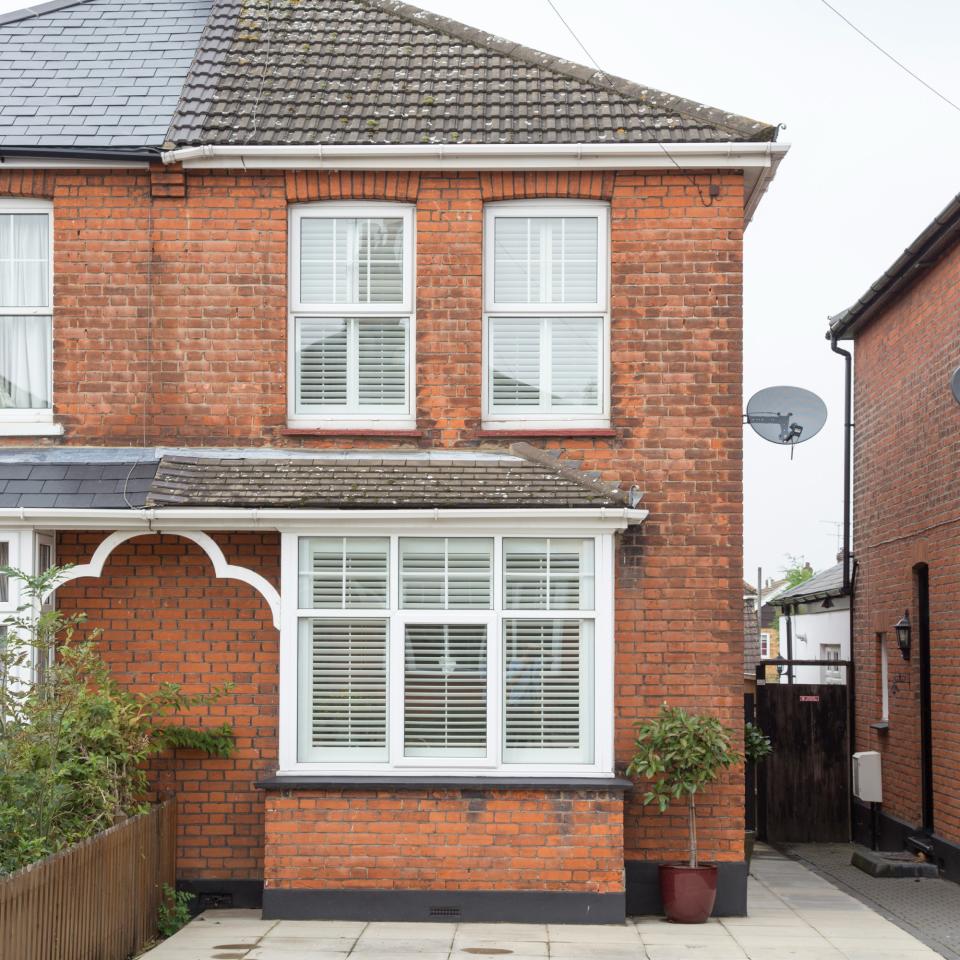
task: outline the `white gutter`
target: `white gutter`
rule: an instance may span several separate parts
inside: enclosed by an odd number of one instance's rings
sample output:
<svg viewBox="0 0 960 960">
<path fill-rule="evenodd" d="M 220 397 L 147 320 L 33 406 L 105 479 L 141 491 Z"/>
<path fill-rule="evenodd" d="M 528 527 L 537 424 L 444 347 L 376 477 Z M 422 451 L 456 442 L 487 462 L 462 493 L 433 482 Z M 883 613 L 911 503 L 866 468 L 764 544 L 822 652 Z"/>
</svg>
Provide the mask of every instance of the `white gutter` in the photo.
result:
<svg viewBox="0 0 960 960">
<path fill-rule="evenodd" d="M 22 169 L 37 170 L 42 169 L 61 170 L 89 169 L 132 170 L 149 170 L 149 161 L 117 161 L 105 159 L 101 160 L 79 159 L 74 160 L 48 157 L 10 156 L 3 156 L 0 147 L 0 171 L 14 169 Z"/>
<path fill-rule="evenodd" d="M 621 507 L 556 508 L 435 509 L 358 510 L 340 509 L 172 508 L 131 510 L 10 507 L 0 509 L 0 527 L 27 526 L 55 529 L 121 530 L 142 529 L 146 532 L 188 528 L 205 530 L 252 530 L 277 529 L 306 524 L 318 525 L 383 526 L 385 522 L 411 524 L 416 523 L 453 522 L 465 525 L 489 526 L 491 521 L 506 520 L 513 526 L 536 524 L 577 523 L 594 528 L 622 529 L 643 522 L 650 511 Z"/>
<path fill-rule="evenodd" d="M 651 143 L 549 144 L 304 145 L 294 146 L 246 146 L 212 145 L 180 148 L 161 153 L 164 164 L 181 163 L 187 168 L 237 167 L 303 169 L 498 169 L 535 168 L 558 169 L 587 167 L 598 168 L 659 168 L 675 166 L 686 168 L 722 168 L 769 167 L 789 149 L 788 145 L 768 142 L 752 143 Z"/>
</svg>

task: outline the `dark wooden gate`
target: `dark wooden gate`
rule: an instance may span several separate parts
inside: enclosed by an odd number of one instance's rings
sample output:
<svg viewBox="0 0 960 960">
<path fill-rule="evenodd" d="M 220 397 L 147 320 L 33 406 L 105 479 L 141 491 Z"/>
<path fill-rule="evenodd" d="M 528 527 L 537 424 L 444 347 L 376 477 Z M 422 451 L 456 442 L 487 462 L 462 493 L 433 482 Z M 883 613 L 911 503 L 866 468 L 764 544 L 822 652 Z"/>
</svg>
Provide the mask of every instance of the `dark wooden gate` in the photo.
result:
<svg viewBox="0 0 960 960">
<path fill-rule="evenodd" d="M 773 752 L 759 767 L 759 833 L 768 842 L 821 842 L 850 840 L 850 770 L 848 686 L 839 684 L 780 684 L 757 685 L 757 725 L 771 740 Z"/>
</svg>

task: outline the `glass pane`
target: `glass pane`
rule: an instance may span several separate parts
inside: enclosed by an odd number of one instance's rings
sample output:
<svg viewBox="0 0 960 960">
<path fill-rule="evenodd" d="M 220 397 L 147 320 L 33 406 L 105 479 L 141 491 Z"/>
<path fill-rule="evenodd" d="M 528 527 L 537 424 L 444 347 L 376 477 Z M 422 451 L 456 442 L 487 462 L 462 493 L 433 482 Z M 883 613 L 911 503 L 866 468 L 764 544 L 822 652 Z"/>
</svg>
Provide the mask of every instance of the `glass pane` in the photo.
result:
<svg viewBox="0 0 960 960">
<path fill-rule="evenodd" d="M 305 619 L 300 621 L 300 760 L 371 759 L 387 760 L 387 620 Z"/>
<path fill-rule="evenodd" d="M 361 406 L 393 406 L 404 407 L 406 403 L 407 343 L 407 321 L 403 319 L 392 320 L 378 319 L 359 319 L 354 321 L 358 326 L 358 398 Z"/>
<path fill-rule="evenodd" d="M 45 214 L 0 214 L 0 307 L 49 307 L 49 217 Z"/>
<path fill-rule="evenodd" d="M 600 409 L 600 393 L 599 388 L 602 322 L 599 318 L 581 319 L 568 319 L 554 318 L 549 321 L 551 345 L 551 402 L 553 408 Z"/>
<path fill-rule="evenodd" d="M 387 604 L 389 538 L 362 538 L 317 537 L 299 539 L 299 605 L 301 609 L 343 608 L 385 608 Z"/>
<path fill-rule="evenodd" d="M 298 318 L 297 368 L 298 384 L 297 395 L 298 407 L 302 410 L 320 407 L 342 407 L 348 404 L 348 321 L 334 318 Z"/>
<path fill-rule="evenodd" d="M 484 757 L 487 752 L 487 638 L 485 625 L 408 624 L 405 629 L 404 704 L 404 754 L 409 757 Z"/>
<path fill-rule="evenodd" d="M 300 220 L 300 301 L 306 304 L 402 303 L 403 299 L 404 218 L 353 218 L 309 217 Z"/>
<path fill-rule="evenodd" d="M 497 216 L 494 221 L 494 299 L 496 303 L 591 304 L 598 302 L 599 220 L 595 217 L 523 217 Z"/>
<path fill-rule="evenodd" d="M 49 409 L 51 405 L 50 389 L 51 377 L 51 318 L 40 316 L 0 316 L 0 409 Z"/>
<path fill-rule="evenodd" d="M 504 761 L 509 762 L 540 762 L 561 761 L 585 763 L 592 762 L 592 694 L 593 624 L 589 621 L 561 620 L 505 620 L 504 626 Z"/>
<path fill-rule="evenodd" d="M 591 610 L 594 605 L 594 558 L 593 541 L 588 539 L 505 538 L 503 542 L 504 572 L 504 604 L 507 609 L 548 610 L 577 609 Z"/>
<path fill-rule="evenodd" d="M 490 318 L 488 328 L 490 363 L 490 405 L 492 410 L 511 408 L 536 408 L 540 405 L 541 359 L 540 351 L 541 325 L 540 319 Z"/>
</svg>

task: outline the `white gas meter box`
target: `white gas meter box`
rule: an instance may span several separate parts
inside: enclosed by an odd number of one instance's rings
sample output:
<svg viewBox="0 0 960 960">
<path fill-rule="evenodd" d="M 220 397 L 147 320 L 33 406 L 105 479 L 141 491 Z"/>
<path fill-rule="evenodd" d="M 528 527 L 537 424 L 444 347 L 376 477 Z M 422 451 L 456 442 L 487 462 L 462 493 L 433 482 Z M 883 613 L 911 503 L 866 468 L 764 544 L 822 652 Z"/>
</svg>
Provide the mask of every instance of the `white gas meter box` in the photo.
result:
<svg viewBox="0 0 960 960">
<path fill-rule="evenodd" d="M 853 785 L 853 795 L 864 802 L 882 803 L 881 755 L 877 750 L 853 753 L 852 773 Z"/>
</svg>

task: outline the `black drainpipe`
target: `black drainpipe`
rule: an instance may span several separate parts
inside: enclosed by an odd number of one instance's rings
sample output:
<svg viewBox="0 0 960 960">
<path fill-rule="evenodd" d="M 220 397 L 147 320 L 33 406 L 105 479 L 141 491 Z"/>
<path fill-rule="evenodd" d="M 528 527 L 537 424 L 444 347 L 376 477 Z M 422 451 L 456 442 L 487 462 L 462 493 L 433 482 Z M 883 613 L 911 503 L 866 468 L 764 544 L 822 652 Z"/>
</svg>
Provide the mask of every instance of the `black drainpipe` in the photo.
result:
<svg viewBox="0 0 960 960">
<path fill-rule="evenodd" d="M 844 405 L 844 448 L 843 533 L 843 590 L 845 596 L 849 596 L 851 581 L 850 559 L 851 515 L 851 454 L 852 418 L 852 353 L 838 346 L 836 334 L 830 334 L 831 351 L 844 357 L 845 364 Z"/>
</svg>

